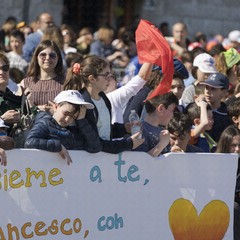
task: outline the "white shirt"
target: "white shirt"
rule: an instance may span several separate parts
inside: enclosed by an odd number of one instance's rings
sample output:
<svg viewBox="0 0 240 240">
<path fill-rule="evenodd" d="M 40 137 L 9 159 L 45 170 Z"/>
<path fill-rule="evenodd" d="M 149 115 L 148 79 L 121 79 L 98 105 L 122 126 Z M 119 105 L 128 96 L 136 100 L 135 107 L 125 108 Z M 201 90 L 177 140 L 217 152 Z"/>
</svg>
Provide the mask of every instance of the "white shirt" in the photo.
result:
<svg viewBox="0 0 240 240">
<path fill-rule="evenodd" d="M 110 114 L 108 109 L 103 99 L 97 100 L 99 101 L 92 99 L 92 100 L 96 107 L 98 112 L 98 120 L 97 125 L 98 133 L 101 139 L 106 140 L 110 140 L 111 128 L 110 118 Z"/>
<path fill-rule="evenodd" d="M 128 102 L 131 97 L 136 95 L 139 91 L 145 85 L 146 81 L 139 76 L 137 75 L 131 79 L 127 84 L 111 92 L 107 93 L 107 97 L 108 97 L 111 103 L 112 109 L 112 124 L 116 123 L 115 122 L 119 123 L 123 123 L 123 110 L 126 106 Z"/>
<path fill-rule="evenodd" d="M 12 68 L 16 68 L 23 72 L 25 74 L 27 70 L 28 64 L 28 62 L 24 59 L 23 59 L 21 55 L 19 55 L 16 53 L 12 51 L 6 54 L 8 58 L 10 63 L 10 67 Z"/>
<path fill-rule="evenodd" d="M 64 47 L 64 52 L 65 54 L 72 53 L 76 53 L 77 51 L 77 49 L 73 47 L 67 46 L 69 47 Z"/>
<path fill-rule="evenodd" d="M 18 86 L 13 80 L 9 79 L 7 87 L 9 89 L 15 94 L 16 94 L 18 90 Z"/>
</svg>

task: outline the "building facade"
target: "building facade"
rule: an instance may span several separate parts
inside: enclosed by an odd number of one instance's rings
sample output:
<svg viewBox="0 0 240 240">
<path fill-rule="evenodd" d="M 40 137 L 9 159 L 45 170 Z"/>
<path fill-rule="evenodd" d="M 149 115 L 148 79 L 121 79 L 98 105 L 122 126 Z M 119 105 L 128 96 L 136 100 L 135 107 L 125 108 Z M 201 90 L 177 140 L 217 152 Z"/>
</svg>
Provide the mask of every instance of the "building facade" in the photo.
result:
<svg viewBox="0 0 240 240">
<path fill-rule="evenodd" d="M 82 27 L 89 26 L 95 30 L 100 26 L 105 25 L 109 25 L 117 29 L 121 26 L 126 25 L 128 26 L 137 25 L 139 19 L 146 19 L 158 26 L 162 22 L 168 22 L 170 27 L 177 21 L 183 21 L 188 27 L 190 38 L 197 32 L 200 31 L 211 37 L 219 33 L 225 36 L 232 30 L 240 29 L 239 1 L 235 0 L 218 0 L 210 1 L 204 0 L 200 1 L 194 0 L 107 0 L 16 0 L 0 0 L 0 24 L 2 24 L 8 16 L 15 16 L 18 21 L 32 22 L 40 12 L 48 12 L 52 14 L 57 25 L 63 23 L 67 23 L 73 26 L 76 31 Z"/>
</svg>

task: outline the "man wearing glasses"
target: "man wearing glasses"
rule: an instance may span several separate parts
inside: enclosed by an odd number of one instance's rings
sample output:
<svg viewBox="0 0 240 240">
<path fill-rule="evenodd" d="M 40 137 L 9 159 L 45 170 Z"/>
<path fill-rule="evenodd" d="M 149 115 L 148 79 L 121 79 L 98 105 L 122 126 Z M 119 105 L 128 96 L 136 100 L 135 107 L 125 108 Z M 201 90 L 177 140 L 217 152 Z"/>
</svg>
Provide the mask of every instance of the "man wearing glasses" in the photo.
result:
<svg viewBox="0 0 240 240">
<path fill-rule="evenodd" d="M 47 28 L 53 26 L 54 23 L 53 20 L 52 16 L 48 13 L 43 13 L 39 15 L 36 20 L 38 28 L 37 31 L 29 35 L 26 39 L 26 41 L 23 47 L 23 58 L 28 62 L 30 62 L 33 55 L 33 53 L 36 47 L 40 42 L 43 34 Z"/>
</svg>

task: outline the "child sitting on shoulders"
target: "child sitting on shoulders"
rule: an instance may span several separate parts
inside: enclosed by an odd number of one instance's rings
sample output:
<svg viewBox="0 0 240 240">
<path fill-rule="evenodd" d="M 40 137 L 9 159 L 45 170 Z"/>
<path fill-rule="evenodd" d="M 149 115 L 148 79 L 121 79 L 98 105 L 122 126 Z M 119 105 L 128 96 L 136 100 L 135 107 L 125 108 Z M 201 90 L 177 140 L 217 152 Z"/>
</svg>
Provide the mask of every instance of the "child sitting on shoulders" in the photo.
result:
<svg viewBox="0 0 240 240">
<path fill-rule="evenodd" d="M 27 137 L 25 144 L 25 148 L 33 148 L 45 150 L 52 152 L 58 152 L 67 161 L 68 166 L 72 161 L 66 149 L 73 150 L 85 150 L 91 153 L 95 153 L 101 150 L 101 144 L 98 136 L 86 119 L 85 120 L 86 109 L 93 109 L 94 107 L 91 103 L 85 102 L 81 94 L 76 90 L 67 90 L 59 93 L 54 100 L 54 111 L 52 115 L 44 111 L 39 112 L 36 117 L 35 122 Z"/>
</svg>

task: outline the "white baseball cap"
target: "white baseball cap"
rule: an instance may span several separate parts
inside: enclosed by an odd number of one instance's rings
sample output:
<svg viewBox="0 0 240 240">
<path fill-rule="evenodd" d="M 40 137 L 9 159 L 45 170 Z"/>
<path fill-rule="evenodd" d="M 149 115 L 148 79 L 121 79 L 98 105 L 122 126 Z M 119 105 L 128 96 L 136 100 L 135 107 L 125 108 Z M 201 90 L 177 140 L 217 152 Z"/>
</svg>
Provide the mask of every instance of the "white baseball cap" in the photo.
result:
<svg viewBox="0 0 240 240">
<path fill-rule="evenodd" d="M 228 35 L 229 40 L 232 42 L 236 42 L 240 43 L 240 31 L 238 30 L 233 30 L 235 31 L 231 31 Z"/>
<path fill-rule="evenodd" d="M 215 62 L 214 58 L 210 55 L 206 53 L 201 53 L 195 57 L 193 62 L 193 66 L 197 67 L 204 73 L 215 73 L 217 72 L 215 66 Z"/>
<path fill-rule="evenodd" d="M 66 90 L 61 92 L 55 97 L 54 102 L 58 104 L 62 102 L 68 102 L 74 104 L 80 105 L 84 105 L 87 109 L 93 109 L 94 107 L 94 105 L 88 102 L 85 102 L 82 96 L 79 91 L 75 90 Z"/>
</svg>

